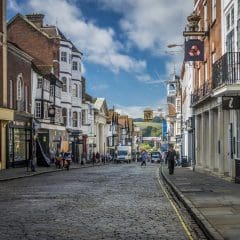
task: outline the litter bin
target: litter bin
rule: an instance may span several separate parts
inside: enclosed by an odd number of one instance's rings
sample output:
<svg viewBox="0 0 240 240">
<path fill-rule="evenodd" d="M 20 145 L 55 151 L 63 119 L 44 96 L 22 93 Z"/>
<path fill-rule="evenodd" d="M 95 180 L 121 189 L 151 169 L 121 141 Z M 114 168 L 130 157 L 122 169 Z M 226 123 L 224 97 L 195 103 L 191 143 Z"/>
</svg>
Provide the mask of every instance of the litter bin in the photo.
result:
<svg viewBox="0 0 240 240">
<path fill-rule="evenodd" d="M 182 167 L 188 167 L 189 166 L 189 162 L 188 161 L 187 156 L 182 156 L 182 160 L 181 163 Z"/>
</svg>

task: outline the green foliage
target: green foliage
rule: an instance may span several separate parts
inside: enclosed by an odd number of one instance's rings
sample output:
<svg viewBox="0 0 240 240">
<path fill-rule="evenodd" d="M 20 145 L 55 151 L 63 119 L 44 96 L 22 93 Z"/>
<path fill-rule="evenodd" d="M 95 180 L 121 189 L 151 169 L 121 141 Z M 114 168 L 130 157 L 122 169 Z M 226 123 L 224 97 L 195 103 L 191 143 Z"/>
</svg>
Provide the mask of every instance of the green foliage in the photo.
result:
<svg viewBox="0 0 240 240">
<path fill-rule="evenodd" d="M 162 129 L 151 126 L 149 126 L 143 129 L 142 130 L 142 136 L 145 137 L 160 137 L 162 134 Z"/>
<path fill-rule="evenodd" d="M 150 151 L 152 147 L 151 147 L 149 143 L 144 143 L 140 144 L 140 149 L 147 151 Z"/>
</svg>

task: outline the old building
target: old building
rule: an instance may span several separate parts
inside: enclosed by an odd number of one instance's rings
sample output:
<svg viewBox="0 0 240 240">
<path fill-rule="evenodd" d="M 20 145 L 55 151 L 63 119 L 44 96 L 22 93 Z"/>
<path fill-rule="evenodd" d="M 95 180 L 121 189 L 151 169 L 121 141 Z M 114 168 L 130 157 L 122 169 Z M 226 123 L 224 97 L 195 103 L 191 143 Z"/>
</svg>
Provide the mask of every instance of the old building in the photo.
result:
<svg viewBox="0 0 240 240">
<path fill-rule="evenodd" d="M 6 168 L 7 158 L 7 127 L 10 121 L 13 121 L 14 114 L 13 110 L 7 108 L 8 99 L 7 96 L 8 91 L 7 90 L 8 87 L 7 82 L 7 41 L 6 20 L 6 2 L 7 1 L 4 0 L 0 1 L 0 169 L 4 169 Z"/>
</svg>

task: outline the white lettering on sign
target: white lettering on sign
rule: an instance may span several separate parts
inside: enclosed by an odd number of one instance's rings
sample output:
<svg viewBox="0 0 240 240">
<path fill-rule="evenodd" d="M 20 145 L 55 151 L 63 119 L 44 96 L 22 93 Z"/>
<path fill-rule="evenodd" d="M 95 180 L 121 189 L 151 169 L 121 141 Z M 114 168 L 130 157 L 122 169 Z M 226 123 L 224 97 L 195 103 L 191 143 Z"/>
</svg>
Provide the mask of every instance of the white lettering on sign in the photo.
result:
<svg viewBox="0 0 240 240">
<path fill-rule="evenodd" d="M 233 97 L 231 97 L 229 103 L 229 108 L 233 108 Z"/>
</svg>

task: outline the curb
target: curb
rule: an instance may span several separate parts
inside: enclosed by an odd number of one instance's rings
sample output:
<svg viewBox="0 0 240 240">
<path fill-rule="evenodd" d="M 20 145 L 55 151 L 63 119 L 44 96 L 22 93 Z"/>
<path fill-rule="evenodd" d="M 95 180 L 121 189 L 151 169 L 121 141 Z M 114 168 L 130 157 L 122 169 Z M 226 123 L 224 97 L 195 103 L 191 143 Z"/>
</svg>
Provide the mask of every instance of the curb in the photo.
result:
<svg viewBox="0 0 240 240">
<path fill-rule="evenodd" d="M 39 172 L 30 172 L 30 174 L 28 175 L 24 175 L 12 177 L 8 178 L 0 179 L 0 182 L 5 182 L 14 180 L 24 178 L 37 176 L 49 173 L 60 172 L 64 171 L 64 169 L 52 169 L 54 170 Z M 104 164 L 100 165 L 94 165 L 78 167 L 69 168 L 69 170 L 73 170 L 85 168 L 95 167 L 108 165 L 110 164 Z"/>
<path fill-rule="evenodd" d="M 222 237 L 219 233 L 207 220 L 200 212 L 192 203 L 189 199 L 187 199 L 175 185 L 165 176 L 163 168 L 161 168 L 161 174 L 165 181 L 171 188 L 180 201 L 182 202 L 185 207 L 194 219 L 198 225 L 202 230 L 204 232 L 208 239 L 215 240 L 224 240 L 223 235 Z"/>
</svg>

